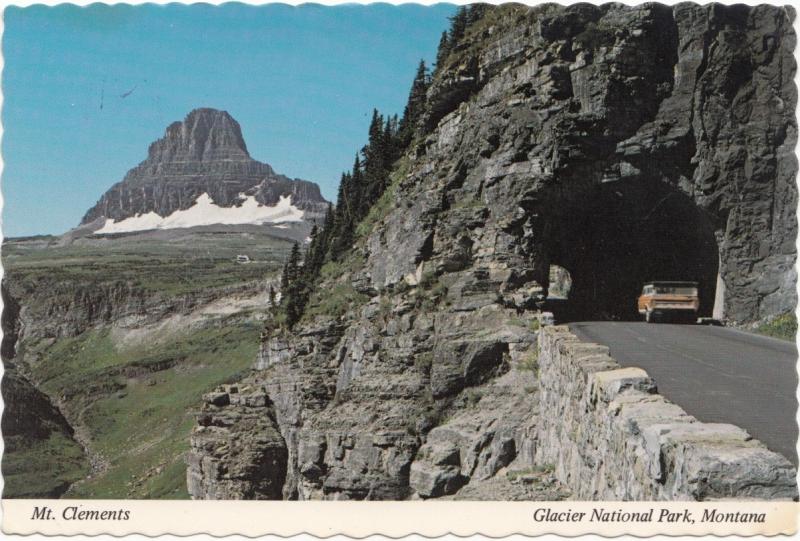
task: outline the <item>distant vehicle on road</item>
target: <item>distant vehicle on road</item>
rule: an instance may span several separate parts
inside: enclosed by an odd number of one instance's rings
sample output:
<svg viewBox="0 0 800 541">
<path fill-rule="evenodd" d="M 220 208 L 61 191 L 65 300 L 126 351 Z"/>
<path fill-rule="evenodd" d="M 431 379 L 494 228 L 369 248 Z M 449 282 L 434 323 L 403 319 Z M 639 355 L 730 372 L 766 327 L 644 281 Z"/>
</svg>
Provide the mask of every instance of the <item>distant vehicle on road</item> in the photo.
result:
<svg viewBox="0 0 800 541">
<path fill-rule="evenodd" d="M 671 281 L 654 281 L 644 285 L 641 295 L 638 299 L 638 312 L 644 316 L 645 321 L 649 323 L 668 317 L 685 321 L 696 321 L 699 305 L 698 286 L 697 282 Z"/>
</svg>

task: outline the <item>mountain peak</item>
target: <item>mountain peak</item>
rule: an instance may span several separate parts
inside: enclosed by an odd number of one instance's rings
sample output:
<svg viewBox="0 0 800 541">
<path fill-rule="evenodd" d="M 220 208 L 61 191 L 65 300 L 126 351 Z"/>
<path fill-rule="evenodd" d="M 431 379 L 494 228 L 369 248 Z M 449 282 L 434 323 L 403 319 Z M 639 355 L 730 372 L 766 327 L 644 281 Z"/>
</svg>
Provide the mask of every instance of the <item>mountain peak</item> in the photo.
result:
<svg viewBox="0 0 800 541">
<path fill-rule="evenodd" d="M 128 172 L 123 180 L 111 187 L 85 215 L 80 224 L 90 224 L 101 218 L 118 221 L 152 213 L 161 218 L 192 208 L 204 193 L 218 208 L 239 207 L 251 197 L 254 203 L 271 208 L 290 196 L 293 207 L 308 213 L 307 219 L 324 213 L 327 205 L 316 184 L 278 174 L 269 165 L 250 158 L 239 124 L 228 112 L 210 108 L 193 109 L 182 121 L 173 122 L 166 128 L 164 136 L 150 145 L 147 158 Z"/>
<path fill-rule="evenodd" d="M 202 161 L 212 161 L 222 159 L 246 159 L 250 157 L 242 135 L 240 125 L 228 112 L 211 108 L 198 108 L 191 111 L 183 121 L 174 122 L 167 127 L 164 137 L 150 145 L 148 160 L 161 162 L 190 159 Z"/>
</svg>

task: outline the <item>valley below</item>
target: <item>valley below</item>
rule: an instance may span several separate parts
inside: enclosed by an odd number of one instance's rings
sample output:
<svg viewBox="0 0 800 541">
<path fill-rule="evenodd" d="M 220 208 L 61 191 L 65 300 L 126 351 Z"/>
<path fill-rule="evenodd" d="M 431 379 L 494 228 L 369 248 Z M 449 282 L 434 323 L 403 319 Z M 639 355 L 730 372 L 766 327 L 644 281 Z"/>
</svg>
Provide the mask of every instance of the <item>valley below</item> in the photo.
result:
<svg viewBox="0 0 800 541">
<path fill-rule="evenodd" d="M 65 245 L 57 236 L 6 240 L 3 246 L 4 284 L 4 357 L 7 367 L 2 389 L 9 409 L 3 417 L 5 497 L 172 498 L 187 498 L 184 454 L 188 447 L 193 411 L 205 391 L 246 374 L 255 359 L 263 322 L 269 315 L 269 289 L 292 243 L 290 238 L 273 236 L 261 228 L 220 227 L 87 238 Z M 236 263 L 238 255 L 248 255 L 248 263 Z"/>
</svg>

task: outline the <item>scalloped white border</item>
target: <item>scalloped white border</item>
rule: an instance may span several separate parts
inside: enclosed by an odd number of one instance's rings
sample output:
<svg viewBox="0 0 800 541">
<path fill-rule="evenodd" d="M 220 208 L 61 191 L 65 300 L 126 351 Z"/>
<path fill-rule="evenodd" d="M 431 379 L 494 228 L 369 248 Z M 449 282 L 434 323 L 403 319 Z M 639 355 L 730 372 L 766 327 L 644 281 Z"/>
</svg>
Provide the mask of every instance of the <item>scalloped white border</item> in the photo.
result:
<svg viewBox="0 0 800 541">
<path fill-rule="evenodd" d="M 32 532 L 73 534 L 78 533 L 124 535 L 134 531 L 151 537 L 167 531 L 180 536 L 205 532 L 212 536 L 236 534 L 252 537 L 268 534 L 283 536 L 307 534 L 324 538 L 342 532 L 359 539 L 379 533 L 390 538 L 398 538 L 415 533 L 436 537 L 450 533 L 457 536 L 472 536 L 478 533 L 494 538 L 520 533 L 527 535 L 554 533 L 567 536 L 592 534 L 618 536 L 632 532 L 638 536 L 651 536 L 667 532 L 674 535 L 787 535 L 797 531 L 797 502 L 584 502 L 386 501 L 365 502 L 343 501 L 232 501 L 74 500 L 3 500 L 3 507 L 8 513 L 3 525 L 5 531 L 24 535 Z M 589 522 L 592 509 L 646 511 L 653 509 L 655 518 L 664 510 L 677 517 L 687 509 L 697 522 L 692 524 L 682 522 L 669 525 L 658 522 L 641 524 Z M 34 505 L 48 505 L 53 511 L 53 517 L 60 517 L 66 508 L 79 506 L 83 509 L 129 510 L 130 521 L 90 522 L 31 520 Z M 766 524 L 703 523 L 699 520 L 705 509 L 715 509 L 720 512 L 765 513 Z M 585 512 L 584 521 L 571 523 L 537 522 L 533 519 L 534 510 L 547 507 L 556 512 Z"/>
<path fill-rule="evenodd" d="M 379 539 L 400 537 L 412 541 L 434 537 L 451 541 L 464 538 L 485 540 L 500 537 L 516 541 L 535 535 L 548 541 L 565 537 L 617 537 L 623 540 L 647 536 L 693 539 L 702 532 L 691 533 L 668 528 L 655 532 L 637 532 L 635 537 L 606 529 L 560 529 L 554 535 L 555 528 L 529 529 L 509 517 L 546 504 L 553 508 L 568 505 L 574 510 L 581 506 L 597 507 L 604 502 L 282 502 L 213 502 L 66 500 L 54 500 L 52 506 L 77 504 L 94 507 L 121 503 L 145 514 L 144 522 L 137 528 L 83 530 L 94 539 L 111 539 L 122 535 L 142 541 L 156 535 L 168 539 L 211 540 L 213 535 L 242 540 L 258 536 L 280 540 L 288 535 L 297 540 L 330 539 L 337 541 L 355 538 Z M 4 535 L 10 534 L 9 525 L 14 526 L 24 510 L 21 506 L 45 505 L 49 500 L 2 500 L 0 511 Z M 774 532 L 790 528 L 781 536 L 797 531 L 800 503 L 765 504 L 778 507 Z M 696 503 L 606 502 L 615 507 L 633 508 L 637 506 L 688 507 L 713 505 Z M 68 535 L 21 534 L 31 540 L 74 539 L 87 537 L 72 530 Z M 66 3 L 57 0 L 17 1 L 0 0 L 0 6 L 56 5 Z M 791 1 L 716 0 L 723 5 L 746 4 L 791 5 Z M 428 0 L 409 2 L 389 0 L 383 3 L 398 5 L 410 3 L 429 5 L 444 3 L 462 5 L 472 3 L 462 0 L 443 2 Z M 328 6 L 372 3 L 331 0 L 317 0 L 311 3 Z M 749 511 L 765 503 L 757 502 L 735 504 L 727 503 L 712 504 L 716 507 L 740 505 Z M 161 4 L 175 3 L 168 0 L 153 0 L 149 2 L 105 2 L 109 4 L 125 3 L 135 5 L 146 3 Z M 607 2 L 563 0 L 555 3 L 566 5 L 581 3 L 601 4 Z M 751 530 L 737 529 L 735 536 L 763 536 Z M 705 535 L 731 535 L 730 531 L 714 528 Z M 421 523 L 431 519 L 441 525 L 430 530 Z M 69 3 L 81 6 L 97 3 L 90 0 L 76 0 Z M 283 4 L 298 6 L 309 2 L 282 0 Z M 616 0 L 623 5 L 637 5 L 644 2 L 626 0 Z M 517 0 L 520 4 L 534 5 L 544 3 L 531 0 Z M 796 34 L 800 35 L 800 11 L 794 25 Z M 220 0 L 205 0 L 204 4 L 217 5 L 228 3 Z M 661 4 L 674 5 L 682 2 L 678 0 L 661 0 Z M 290 530 L 285 529 L 286 519 L 297 521 Z M 172 528 L 177 516 L 185 527 Z M 264 5 L 272 2 L 243 1 L 251 5 Z M 800 91 L 800 68 L 794 82 Z M 0 241 L 2 241 L 2 214 L 0 214 Z M 483 0 L 491 4 L 506 3 L 496 0 Z M 0 38 L 5 27 L 0 17 Z M 3 196 L 0 190 L 0 213 L 3 206 Z M 443 514 L 441 505 L 451 507 Z M 0 88 L 0 108 L 4 102 Z M 0 155 L 0 175 L 4 167 Z M 192 535 L 198 530 L 210 533 Z M 5 65 L 0 54 L 0 69 Z M 797 44 L 795 58 L 800 60 Z M 0 396 L 0 414 L 4 407 Z M 4 132 L 0 125 L 0 142 Z M 0 263 L 0 280 L 4 273 Z M 0 455 L 4 444 L 0 439 Z M 481 528 L 470 527 L 478 522 Z M 800 410 L 796 418 L 800 424 Z M 479 530 L 486 534 L 473 534 Z M 800 402 L 800 386 L 797 395 Z"/>
</svg>

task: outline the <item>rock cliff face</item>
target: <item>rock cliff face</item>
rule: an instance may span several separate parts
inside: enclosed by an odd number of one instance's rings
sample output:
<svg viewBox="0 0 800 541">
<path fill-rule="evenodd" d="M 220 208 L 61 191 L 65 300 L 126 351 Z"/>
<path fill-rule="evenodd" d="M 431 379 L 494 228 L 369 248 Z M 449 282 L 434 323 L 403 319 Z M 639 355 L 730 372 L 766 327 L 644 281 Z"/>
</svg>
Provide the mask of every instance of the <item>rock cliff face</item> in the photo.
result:
<svg viewBox="0 0 800 541">
<path fill-rule="evenodd" d="M 187 313 L 216 299 L 228 296 L 250 293 L 260 284 L 238 285 L 214 290 L 194 291 L 180 295 L 171 295 L 145 290 L 124 280 L 97 280 L 81 283 L 43 279 L 36 283 L 14 270 L 3 284 L 5 296 L 11 304 L 8 310 L 4 310 L 4 316 L 9 318 L 9 339 L 3 342 L 5 356 L 12 359 L 16 347 L 23 341 L 34 342 L 38 340 L 56 341 L 60 339 L 74 337 L 91 328 L 112 323 L 128 327 L 144 326 L 159 321 L 172 314 Z"/>
<path fill-rule="evenodd" d="M 551 264 L 565 268 L 571 283 L 569 303 L 576 314 L 627 318 L 644 281 L 658 279 L 699 280 L 704 313 L 722 309 L 726 318 L 744 323 L 795 309 L 796 161 L 793 11 L 782 8 L 683 4 L 630 6 L 490 7 L 438 70 L 429 92 L 424 137 L 403 159 L 405 175 L 389 189 L 390 208 L 324 280 L 304 319 L 291 334 L 266 333 L 254 374 L 242 384 L 265 391 L 270 404 L 261 415 L 273 419 L 284 441 L 270 455 L 287 463 L 282 498 L 395 499 L 469 494 L 472 498 L 556 498 L 563 490 L 542 477 L 532 482 L 533 492 L 519 492 L 515 475 L 500 476 L 499 472 L 530 471 L 536 446 L 536 314 L 546 301 Z M 226 464 L 241 460 L 242 454 L 214 455 L 216 470 L 196 467 L 207 456 L 208 430 L 197 428 L 189 471 L 189 489 L 194 498 L 220 497 L 207 486 L 222 482 Z M 254 412 L 229 401 L 207 404 L 200 425 Z M 261 434 L 240 430 L 239 437 L 259 457 L 263 444 Z M 330 309 L 339 293 L 348 310 Z M 232 498 L 250 489 L 227 490 Z M 213 447 L 220 450 L 227 431 Z M 276 497 L 266 490 L 257 497 Z"/>
<path fill-rule="evenodd" d="M 88 469 L 88 461 L 82 457 L 82 449 L 73 437 L 74 431 L 57 407 L 20 372 L 15 362 L 17 343 L 21 331 L 20 306 L 4 282 L 1 286 L 4 307 L 2 317 L 3 338 L 0 353 L 3 362 L 2 393 L 4 408 L 1 421 L 4 447 L 3 463 L 4 485 L 4 497 L 58 497 L 66 491 L 70 484 L 86 473 L 81 468 Z M 62 460 L 60 464 L 47 464 L 48 453 L 32 453 L 28 460 L 20 461 L 14 453 L 19 450 L 37 449 L 43 443 L 58 448 L 59 443 L 62 456 L 50 449 L 49 458 L 56 457 Z M 25 471 L 39 467 L 50 468 L 53 474 L 47 481 L 31 483 L 31 479 L 25 476 Z"/>
<path fill-rule="evenodd" d="M 229 207 L 240 205 L 240 194 L 252 195 L 263 205 L 274 206 L 281 196 L 291 196 L 294 206 L 316 215 L 324 213 L 327 205 L 315 183 L 279 175 L 267 164 L 256 161 L 250 157 L 238 123 L 227 112 L 206 108 L 191 111 L 182 122 L 175 122 L 168 127 L 164 137 L 150 145 L 147 159 L 127 173 L 124 179 L 110 188 L 82 219 L 81 226 L 102 218 L 120 220 L 153 211 L 163 217 L 192 206 L 200 195 L 207 193 L 217 206 Z"/>
<path fill-rule="evenodd" d="M 40 391 L 18 371 L 16 366 L 5 357 L 2 391 L 5 406 L 2 415 L 2 428 L 4 445 L 3 470 L 5 483 L 3 497 L 42 498 L 58 498 L 76 481 L 88 473 L 89 463 L 83 456 L 83 450 L 74 437 L 74 432 L 65 418 L 45 394 Z M 45 480 L 35 479 L 25 473 L 38 468 L 48 469 L 52 475 Z M 26 461 L 20 460 L 16 451 L 34 449 Z"/>
</svg>

